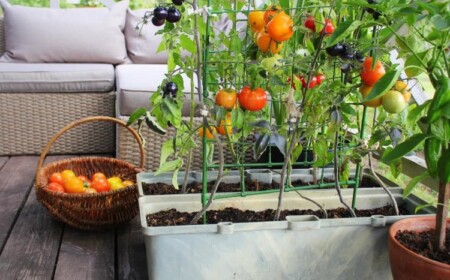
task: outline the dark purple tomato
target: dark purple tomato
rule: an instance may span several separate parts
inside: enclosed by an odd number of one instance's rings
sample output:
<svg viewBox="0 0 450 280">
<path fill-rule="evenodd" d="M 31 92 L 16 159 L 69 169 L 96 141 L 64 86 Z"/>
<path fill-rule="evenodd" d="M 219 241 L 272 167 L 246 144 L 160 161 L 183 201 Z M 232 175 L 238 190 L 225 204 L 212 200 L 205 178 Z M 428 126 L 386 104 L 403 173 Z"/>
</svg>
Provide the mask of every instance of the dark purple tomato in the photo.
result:
<svg viewBox="0 0 450 280">
<path fill-rule="evenodd" d="M 181 14 L 177 8 L 171 7 L 168 10 L 168 14 L 166 20 L 169 22 L 174 23 L 178 22 L 181 18 Z"/>
<path fill-rule="evenodd" d="M 166 8 L 164 7 L 156 7 L 153 12 L 153 16 L 159 20 L 165 20 L 167 17 L 168 16 L 168 12 Z"/>
<path fill-rule="evenodd" d="M 152 17 L 152 19 L 151 20 L 153 25 L 156 26 L 162 26 L 165 22 L 165 21 L 163 18 L 162 20 L 155 18 L 157 17 Z"/>
</svg>

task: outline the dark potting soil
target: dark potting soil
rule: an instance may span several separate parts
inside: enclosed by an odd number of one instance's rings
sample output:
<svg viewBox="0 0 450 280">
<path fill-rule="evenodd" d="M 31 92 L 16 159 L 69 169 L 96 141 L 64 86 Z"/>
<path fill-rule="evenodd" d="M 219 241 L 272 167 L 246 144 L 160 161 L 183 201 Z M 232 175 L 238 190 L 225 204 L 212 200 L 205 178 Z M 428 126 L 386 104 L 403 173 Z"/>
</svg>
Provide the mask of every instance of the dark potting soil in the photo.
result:
<svg viewBox="0 0 450 280">
<path fill-rule="evenodd" d="M 144 195 L 153 195 L 176 194 L 182 194 L 181 189 L 177 190 L 171 185 L 166 184 L 162 183 L 148 183 L 142 182 L 143 191 Z M 279 189 L 279 184 L 275 182 L 270 183 L 263 183 L 256 181 L 252 181 L 250 182 L 246 182 L 246 191 L 257 191 L 275 189 Z M 240 183 L 221 183 L 218 188 L 218 192 L 237 192 L 241 191 Z M 187 193 L 202 193 L 202 183 L 194 182 L 187 185 Z M 379 185 L 370 178 L 364 177 L 361 183 L 360 188 L 370 188 L 379 187 Z M 292 182 L 294 186 L 310 185 L 313 183 L 306 183 L 300 180 L 296 180 L 298 181 Z M 214 185 L 214 181 L 208 184 L 208 191 L 210 191 Z M 324 182 L 332 182 L 332 181 L 324 179 Z"/>
<path fill-rule="evenodd" d="M 220 222 L 231 222 L 235 223 L 252 222 L 273 221 L 275 214 L 275 210 L 269 209 L 263 211 L 241 210 L 229 207 L 222 210 L 210 210 L 206 212 L 206 215 L 208 224 L 216 224 Z M 171 210 L 162 211 L 152 214 L 148 214 L 146 218 L 148 226 L 163 226 L 184 225 L 188 225 L 196 214 L 195 212 L 190 213 L 186 212 L 179 212 L 175 209 L 169 209 Z M 355 210 L 357 217 L 369 217 L 373 215 L 381 215 L 390 216 L 395 215 L 395 211 L 393 207 L 389 205 L 379 208 L 359 210 Z M 285 220 L 287 215 L 315 215 L 320 218 L 324 218 L 324 213 L 320 210 L 302 210 L 296 209 L 294 210 L 282 210 L 280 216 L 280 220 Z M 337 208 L 335 209 L 327 209 L 328 218 L 345 218 L 352 217 L 346 208 Z M 400 208 L 401 215 L 405 215 L 409 214 L 407 210 L 401 207 Z M 202 223 L 201 218 L 198 224 Z"/>
<path fill-rule="evenodd" d="M 442 251 L 437 251 L 437 252 L 433 250 L 434 239 L 434 230 L 419 232 L 410 231 L 406 230 L 397 232 L 395 238 L 403 245 L 412 251 L 423 256 L 436 261 L 443 263 L 450 264 L 450 228 L 446 228 L 446 234 L 445 249 Z"/>
</svg>

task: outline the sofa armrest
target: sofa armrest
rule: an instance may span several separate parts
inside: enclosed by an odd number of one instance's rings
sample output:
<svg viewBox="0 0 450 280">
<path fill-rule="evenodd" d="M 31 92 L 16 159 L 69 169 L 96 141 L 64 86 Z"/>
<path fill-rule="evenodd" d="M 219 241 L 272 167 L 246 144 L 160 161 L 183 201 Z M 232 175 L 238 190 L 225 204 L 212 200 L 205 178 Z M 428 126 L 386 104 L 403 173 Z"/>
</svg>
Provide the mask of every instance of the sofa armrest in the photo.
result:
<svg viewBox="0 0 450 280">
<path fill-rule="evenodd" d="M 0 56 L 4 53 L 5 49 L 5 39 L 4 22 L 4 18 L 2 17 L 0 17 Z"/>
</svg>

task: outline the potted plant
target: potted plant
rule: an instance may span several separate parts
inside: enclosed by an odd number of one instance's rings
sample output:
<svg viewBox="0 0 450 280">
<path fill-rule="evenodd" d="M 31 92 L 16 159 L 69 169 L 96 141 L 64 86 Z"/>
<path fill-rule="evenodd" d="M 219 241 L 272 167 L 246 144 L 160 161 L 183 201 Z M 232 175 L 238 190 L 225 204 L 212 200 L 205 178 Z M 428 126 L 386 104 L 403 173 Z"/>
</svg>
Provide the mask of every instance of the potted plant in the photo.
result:
<svg viewBox="0 0 450 280">
<path fill-rule="evenodd" d="M 369 76 L 378 81 L 364 101 L 359 90 L 360 68 L 365 67 L 372 73 L 372 62 L 362 63 L 371 52 L 373 64 L 379 59 L 387 62 L 386 55 L 379 55 L 380 46 L 376 40 L 366 42 L 362 36 L 368 28 L 378 34 L 379 22 L 372 19 L 372 14 L 365 11 L 376 6 L 365 1 L 347 4 L 342 1 L 324 1 L 317 5 L 309 5 L 304 1 L 274 1 L 262 7 L 243 1 L 207 1 L 205 9 L 195 0 L 178 8 L 188 20 L 183 20 L 178 24 L 166 23 L 162 32 L 166 38 L 164 46 L 172 51 L 167 78 L 161 85 L 161 91 L 151 97 L 152 111 L 140 110 L 130 118 L 130 123 L 139 120 L 162 133 L 171 125 L 177 129 L 178 136 L 170 139 L 164 145 L 159 173 L 172 172 L 172 180 L 177 186 L 179 170 L 185 166 L 184 156 L 192 153 L 196 136 L 201 135 L 204 164 L 202 178 L 205 187 L 208 179 L 207 171 L 212 168 L 216 169 L 216 182 L 210 194 L 203 188 L 202 201 L 193 201 L 185 195 L 166 197 L 140 197 L 141 217 L 148 252 L 153 254 L 149 259 L 149 271 L 154 278 L 163 273 L 166 261 L 152 256 L 171 251 L 154 243 L 153 236 L 167 244 L 190 244 L 188 250 L 190 256 L 197 256 L 196 246 L 205 241 L 222 253 L 237 244 L 272 243 L 279 239 L 283 253 L 304 252 L 308 245 L 297 241 L 304 238 L 286 229 L 303 231 L 314 240 L 318 233 L 307 230 L 328 227 L 338 222 L 319 220 L 315 217 L 291 217 L 286 221 L 279 221 L 283 210 L 299 203 L 299 198 L 314 196 L 312 192 L 302 191 L 291 183 L 292 165 L 306 146 L 314 152 L 316 170 L 332 162 L 336 190 L 326 190 L 334 194 L 333 203 L 327 200 L 320 202 L 328 206 L 344 204 L 352 215 L 356 204 L 348 205 L 353 192 L 341 191 L 341 185 L 349 183 L 350 160 L 361 158 L 365 151 L 361 121 L 362 113 L 353 107 L 385 93 L 393 86 L 401 72 L 390 64 L 385 77 L 377 72 Z M 284 154 L 284 162 L 267 167 L 280 167 L 278 199 L 271 196 L 255 196 L 242 198 L 213 200 L 220 182 L 224 177 L 224 169 L 233 167 L 238 169 L 244 191 L 230 196 L 247 196 L 243 179 L 245 167 L 250 166 L 244 155 L 254 147 L 256 156 L 265 150 L 271 137 L 278 138 L 277 145 Z M 179 204 L 182 211 L 198 211 L 194 218 L 188 218 L 195 223 L 204 216 L 207 208 L 222 208 L 226 205 L 250 206 L 260 210 L 267 201 L 277 208 L 272 214 L 276 222 L 234 224 L 229 222 L 212 225 L 190 225 L 176 228 L 147 226 L 148 214 Z M 391 223 L 402 217 L 374 217 L 339 221 L 349 226 L 341 233 L 349 243 L 361 232 L 370 232 L 367 239 L 362 239 L 361 244 L 371 243 L 369 251 L 380 249 L 374 255 L 383 256 L 383 248 L 378 246 L 386 232 L 380 229 L 368 230 L 372 225 L 376 227 Z M 182 120 L 180 110 L 184 97 L 180 93 L 182 71 L 191 79 L 196 77 L 199 87 L 191 89 L 191 95 L 197 94 L 200 105 L 196 107 L 193 97 L 190 120 Z M 230 253 L 231 259 L 237 259 L 230 272 L 244 273 L 248 268 L 242 260 L 261 259 L 263 263 L 277 261 L 264 253 L 264 257 L 245 247 L 252 256 L 241 258 Z M 224 15 L 232 19 L 231 30 L 225 28 L 225 32 L 216 32 L 210 27 Z M 201 263 L 200 258 L 210 270 L 217 255 L 209 250 L 209 257 L 199 256 L 194 262 Z M 239 15 L 246 14 L 243 18 L 254 30 L 247 29 L 242 33 L 238 32 Z M 370 205 L 379 204 L 382 194 L 377 190 L 366 200 Z M 308 269 L 287 261 L 281 270 L 296 274 L 289 267 L 294 267 L 303 272 Z M 343 253 L 348 259 L 361 260 L 367 252 L 360 251 L 358 257 L 348 251 Z M 369 263 L 379 262 L 380 266 L 372 266 L 364 273 L 373 273 L 373 268 L 386 267 L 381 256 Z M 225 163 L 223 150 L 227 147 L 231 152 L 233 164 Z M 353 273 L 360 274 L 367 266 L 352 262 Z M 181 60 L 180 46 L 196 55 Z M 166 88 L 172 81 L 178 88 L 174 96 Z M 192 120 L 196 108 L 201 116 L 200 125 Z M 262 135 L 255 141 L 247 141 L 254 131 Z M 360 168 L 356 168 L 353 184 L 359 182 Z M 338 255 L 342 248 L 335 247 L 335 251 L 329 250 L 330 256 Z M 356 128 L 359 133 L 351 137 L 348 128 Z M 314 181 L 319 181 L 320 173 L 313 170 Z M 382 40 L 387 40 L 392 33 L 381 34 Z M 262 276 L 268 272 L 260 267 L 258 272 Z M 330 228 L 329 233 L 320 232 L 325 236 L 338 230 Z M 306 23 L 313 16 L 314 25 Z M 398 200 L 401 193 L 397 191 L 394 196 Z M 214 150 L 218 150 L 217 157 L 212 157 Z M 200 15 L 204 15 L 206 22 L 201 21 Z M 277 24 L 269 24 L 276 18 Z M 240 106 L 234 106 L 236 98 Z M 325 192 L 313 198 L 319 199 Z M 333 263 L 332 256 L 326 262 Z M 342 17 L 336 13 L 342 10 Z"/>
<path fill-rule="evenodd" d="M 449 76 L 450 70 L 448 62 L 449 56 L 448 48 L 450 43 L 450 6 L 448 2 L 434 1 L 425 2 L 408 1 L 386 10 L 382 2 L 378 7 L 382 12 L 401 20 L 408 31 L 403 33 L 394 32 L 399 48 L 399 57 L 405 61 L 405 71 L 409 79 L 418 76 L 428 78 L 435 90 L 433 98 L 415 110 L 418 126 L 425 128 L 399 144 L 393 149 L 386 152 L 381 159 L 387 162 L 392 162 L 412 151 L 419 145 L 423 145 L 425 159 L 427 166 L 426 171 L 412 180 L 405 190 L 405 195 L 409 194 L 418 182 L 428 177 L 436 179 L 439 184 L 436 216 L 425 221 L 419 218 L 412 221 L 401 221 L 391 227 L 389 242 L 392 271 L 395 279 L 414 279 L 425 275 L 434 279 L 445 279 L 450 277 L 450 266 L 448 257 L 449 247 L 445 247 L 446 231 L 450 222 L 447 217 L 450 194 L 450 122 L 449 118 L 450 106 L 450 81 Z M 402 245 L 397 239 L 405 231 L 410 231 L 418 233 L 429 231 L 435 232 L 428 242 L 433 243 L 431 254 L 438 255 L 438 252 L 446 252 L 447 257 L 436 261 L 425 258 Z M 389 25 L 386 21 L 386 28 L 390 29 Z"/>
</svg>

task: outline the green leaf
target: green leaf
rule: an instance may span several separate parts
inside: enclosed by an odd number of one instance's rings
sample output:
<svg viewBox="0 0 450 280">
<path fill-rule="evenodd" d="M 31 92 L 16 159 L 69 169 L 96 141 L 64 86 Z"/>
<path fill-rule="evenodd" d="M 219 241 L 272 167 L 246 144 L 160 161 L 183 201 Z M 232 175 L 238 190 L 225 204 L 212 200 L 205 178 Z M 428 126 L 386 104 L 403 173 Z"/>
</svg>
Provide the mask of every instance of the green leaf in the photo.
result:
<svg viewBox="0 0 450 280">
<path fill-rule="evenodd" d="M 403 197 L 405 198 L 410 195 L 413 190 L 418 183 L 425 179 L 429 177 L 429 175 L 428 171 L 426 171 L 421 174 L 411 179 L 407 185 L 403 192 Z"/>
<path fill-rule="evenodd" d="M 185 34 L 181 34 L 179 37 L 180 41 L 180 44 L 181 48 L 182 48 L 193 54 L 195 54 L 197 49 L 195 44 L 194 41 Z"/>
<path fill-rule="evenodd" d="M 177 169 L 181 165 L 182 159 L 179 158 L 172 161 L 167 161 L 161 164 L 157 171 L 156 170 L 155 175 L 158 175 L 162 173 L 168 172 L 172 172 Z"/>
<path fill-rule="evenodd" d="M 399 159 L 414 149 L 428 137 L 424 134 L 420 133 L 421 134 L 416 134 L 410 137 L 410 138 L 396 146 L 393 150 L 389 152 L 385 152 L 382 158 L 383 163 L 384 162 L 389 163 L 395 160 Z"/>
<path fill-rule="evenodd" d="M 400 75 L 402 70 L 399 68 L 388 71 L 373 87 L 372 89 L 363 101 L 364 102 L 369 101 L 373 99 L 375 99 L 383 95 L 394 86 L 395 83 Z"/>
<path fill-rule="evenodd" d="M 421 114 L 429 105 L 431 101 L 429 100 L 419 106 L 417 106 L 409 111 L 408 114 L 407 119 L 407 123 L 412 126 L 413 125 L 418 121 L 421 116 Z"/>
<path fill-rule="evenodd" d="M 449 28 L 450 26 L 449 18 L 445 19 L 441 14 L 437 14 L 433 16 L 432 16 L 430 20 L 432 24 L 436 27 L 436 29 L 440 30 L 441 32 Z"/>
<path fill-rule="evenodd" d="M 296 162 L 299 158 L 299 157 L 301 154 L 303 150 L 303 146 L 300 144 L 296 146 L 293 151 L 291 157 L 292 155 L 292 162 Z"/>
<path fill-rule="evenodd" d="M 415 209 L 415 214 L 416 214 L 421 210 L 423 209 L 434 205 L 434 203 L 428 203 L 426 204 L 417 206 Z"/>
<path fill-rule="evenodd" d="M 390 170 L 394 178 L 397 179 L 398 177 L 402 172 L 402 163 L 400 159 L 393 161 L 390 164 Z"/>
<path fill-rule="evenodd" d="M 409 79 L 417 76 L 421 73 L 426 71 L 426 69 L 424 69 L 422 65 L 421 60 L 423 61 L 428 53 L 428 51 L 424 51 L 424 52 L 417 53 L 416 52 L 417 56 L 412 55 L 408 57 L 405 61 L 405 72 Z M 418 58 L 419 56 L 420 60 Z"/>
<path fill-rule="evenodd" d="M 440 118 L 435 122 L 431 124 L 430 125 L 431 131 L 433 135 L 434 135 L 440 140 L 445 143 L 447 143 L 450 136 L 450 131 L 448 131 L 448 125 L 447 125 L 449 121 L 443 118 Z"/>
<path fill-rule="evenodd" d="M 179 189 L 178 178 L 179 169 L 177 169 L 173 171 L 172 180 L 172 184 L 174 188 L 178 190 Z"/>
<path fill-rule="evenodd" d="M 156 53 L 159 53 L 167 49 L 166 48 L 165 42 L 166 41 L 162 40 L 159 45 L 157 49 Z"/>
<path fill-rule="evenodd" d="M 358 28 L 362 23 L 361 21 L 355 20 L 347 20 L 347 21 L 340 23 L 327 42 L 326 47 L 330 47 L 340 42 L 352 32 Z"/>
<path fill-rule="evenodd" d="M 290 1 L 288 0 L 280 0 L 280 5 L 284 10 L 285 8 L 285 10 L 290 8 Z"/>
<path fill-rule="evenodd" d="M 167 158 L 171 155 L 175 153 L 174 144 L 172 137 L 164 142 L 161 148 L 160 165 L 166 162 Z"/>
<path fill-rule="evenodd" d="M 147 111 L 147 109 L 143 108 L 138 108 L 131 114 L 127 122 L 127 125 L 131 125 L 132 124 L 142 117 L 146 115 Z"/>
</svg>

